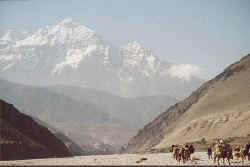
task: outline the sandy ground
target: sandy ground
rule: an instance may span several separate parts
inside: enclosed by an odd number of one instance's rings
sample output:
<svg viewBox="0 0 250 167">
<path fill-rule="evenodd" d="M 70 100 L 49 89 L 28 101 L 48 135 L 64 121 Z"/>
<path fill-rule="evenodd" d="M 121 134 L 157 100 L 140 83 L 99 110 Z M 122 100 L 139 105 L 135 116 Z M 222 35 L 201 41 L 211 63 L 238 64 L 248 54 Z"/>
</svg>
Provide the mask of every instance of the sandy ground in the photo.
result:
<svg viewBox="0 0 250 167">
<path fill-rule="evenodd" d="M 109 155 L 87 156 L 80 156 L 68 158 L 59 158 L 37 159 L 23 160 L 9 161 L 0 161 L 0 166 L 5 165 L 184 165 L 183 163 L 179 163 L 173 159 L 172 154 L 168 153 L 158 153 L 156 154 L 126 154 L 118 155 L 120 154 Z M 197 152 L 192 155 L 193 159 L 194 157 L 200 159 L 198 160 L 193 162 L 189 161 L 190 162 L 185 163 L 185 165 L 215 165 L 212 160 L 208 160 L 207 155 L 206 153 L 202 152 Z M 237 160 L 233 160 L 232 164 L 237 165 L 242 165 Z M 147 160 L 145 160 L 139 163 L 135 163 L 142 158 L 147 158 Z M 250 165 L 250 162 L 247 160 L 245 160 L 244 165 Z"/>
</svg>

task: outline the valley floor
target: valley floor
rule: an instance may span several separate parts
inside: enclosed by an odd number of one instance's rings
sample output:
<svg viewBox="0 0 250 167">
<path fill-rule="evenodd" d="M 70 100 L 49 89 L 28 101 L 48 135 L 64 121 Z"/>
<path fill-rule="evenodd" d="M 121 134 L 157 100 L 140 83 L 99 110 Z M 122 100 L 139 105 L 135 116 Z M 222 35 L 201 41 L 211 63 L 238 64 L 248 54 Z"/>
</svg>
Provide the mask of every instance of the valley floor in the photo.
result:
<svg viewBox="0 0 250 167">
<path fill-rule="evenodd" d="M 10 161 L 0 161 L 0 166 L 9 165 L 7 166 L 16 165 L 184 165 L 183 163 L 179 163 L 173 159 L 172 154 L 170 153 L 158 153 L 156 154 L 125 154 L 119 155 L 121 154 L 108 155 L 86 156 L 80 156 L 68 158 L 60 158 L 38 159 L 22 160 Z M 207 155 L 205 152 L 196 152 L 191 156 L 200 159 L 192 162 L 190 161 L 185 164 L 186 165 L 215 165 L 212 160 L 208 160 Z M 241 165 L 241 163 L 234 159 L 232 164 L 235 165 Z M 142 158 L 146 158 L 148 159 L 143 161 L 139 163 L 135 162 L 141 159 Z M 250 165 L 250 162 L 247 160 L 245 160 L 244 165 Z"/>
</svg>

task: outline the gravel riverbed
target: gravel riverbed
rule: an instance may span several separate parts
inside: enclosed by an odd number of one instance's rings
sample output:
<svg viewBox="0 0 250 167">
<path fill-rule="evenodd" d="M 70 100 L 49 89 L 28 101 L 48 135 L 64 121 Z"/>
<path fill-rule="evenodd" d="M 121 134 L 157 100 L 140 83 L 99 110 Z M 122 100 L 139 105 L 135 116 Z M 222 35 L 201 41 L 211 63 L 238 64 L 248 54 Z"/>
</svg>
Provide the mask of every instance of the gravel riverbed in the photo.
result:
<svg viewBox="0 0 250 167">
<path fill-rule="evenodd" d="M 37 159 L 22 160 L 8 161 L 0 161 L 0 166 L 5 165 L 11 166 L 12 165 L 61 165 L 116 165 L 216 165 L 218 164 L 214 164 L 212 160 L 208 160 L 207 154 L 203 152 L 197 152 L 193 154 L 192 153 L 192 158 L 198 160 L 188 161 L 187 163 L 183 164 L 182 162 L 180 163 L 173 159 L 173 157 L 171 153 L 166 153 L 144 154 L 123 154 L 103 155 L 83 156 L 79 156 L 67 158 L 59 158 Z M 238 161 L 234 159 L 232 164 L 235 165 L 243 165 Z M 245 160 L 244 165 L 250 165 L 250 162 L 247 160 Z M 141 159 L 145 159 L 139 162 L 137 161 Z"/>
</svg>

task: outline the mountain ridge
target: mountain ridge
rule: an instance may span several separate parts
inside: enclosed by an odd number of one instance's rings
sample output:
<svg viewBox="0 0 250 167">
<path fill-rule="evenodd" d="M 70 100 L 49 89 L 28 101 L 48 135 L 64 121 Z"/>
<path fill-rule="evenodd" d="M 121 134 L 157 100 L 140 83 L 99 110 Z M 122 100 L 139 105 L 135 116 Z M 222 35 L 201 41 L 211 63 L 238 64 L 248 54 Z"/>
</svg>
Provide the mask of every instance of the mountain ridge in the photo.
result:
<svg viewBox="0 0 250 167">
<path fill-rule="evenodd" d="M 247 120 L 248 116 L 246 111 L 250 110 L 250 104 L 246 100 L 249 94 L 241 91 L 242 95 L 235 94 L 236 90 L 246 88 L 250 93 L 250 77 L 249 73 L 250 65 L 250 53 L 239 61 L 229 66 L 221 73 L 209 81 L 203 84 L 189 96 L 183 100 L 168 108 L 167 111 L 161 114 L 154 120 L 149 123 L 133 137 L 127 145 L 125 145 L 122 152 L 144 152 L 150 149 L 157 148 L 163 148 L 172 144 L 176 144 L 199 139 L 198 133 L 208 138 L 214 137 L 212 132 L 214 131 L 215 135 L 227 137 L 229 134 L 221 131 L 217 124 L 218 121 L 226 119 L 226 123 L 222 126 L 228 126 L 229 122 L 235 120 L 232 118 Z M 223 99 L 226 98 L 231 101 L 234 99 L 236 95 L 239 96 L 241 106 L 238 106 L 244 111 L 239 111 L 236 109 L 232 109 L 228 106 L 219 105 L 226 103 Z M 221 103 L 217 104 L 212 95 L 216 95 L 216 91 L 212 89 L 225 90 L 223 89 L 229 90 L 230 87 L 233 92 L 226 93 L 226 90 L 222 95 L 218 95 L 218 98 Z M 212 105 L 206 105 L 205 101 L 214 105 L 214 111 L 208 108 Z M 230 131 L 231 134 L 239 135 L 240 133 Z M 209 116 L 209 112 L 214 113 L 214 117 Z M 200 129 L 205 128 L 209 128 L 205 131 Z M 239 113 L 243 117 L 239 118 Z M 202 107 L 205 111 L 201 112 Z M 246 125 L 238 125 L 244 127 Z M 224 111 L 221 114 L 220 110 Z M 241 80 L 247 82 L 240 82 Z M 184 136 L 180 136 L 182 133 Z M 227 89 L 225 87 L 227 85 Z M 247 132 L 240 132 L 245 133 Z"/>
<path fill-rule="evenodd" d="M 33 31 L 19 32 L 15 30 L 9 30 L 0 32 L 0 77 L 10 81 L 17 82 L 28 85 L 38 85 L 42 86 L 55 85 L 79 86 L 87 88 L 92 88 L 109 92 L 120 96 L 129 97 L 138 97 L 162 94 L 167 94 L 179 98 L 186 96 L 191 90 L 201 84 L 202 80 L 194 77 L 189 77 L 189 80 L 171 74 L 170 68 L 172 64 L 163 62 L 153 53 L 151 49 L 147 49 L 137 42 L 130 42 L 118 49 L 109 42 L 105 40 L 93 30 L 70 19 L 66 19 L 54 25 L 46 26 Z"/>
</svg>

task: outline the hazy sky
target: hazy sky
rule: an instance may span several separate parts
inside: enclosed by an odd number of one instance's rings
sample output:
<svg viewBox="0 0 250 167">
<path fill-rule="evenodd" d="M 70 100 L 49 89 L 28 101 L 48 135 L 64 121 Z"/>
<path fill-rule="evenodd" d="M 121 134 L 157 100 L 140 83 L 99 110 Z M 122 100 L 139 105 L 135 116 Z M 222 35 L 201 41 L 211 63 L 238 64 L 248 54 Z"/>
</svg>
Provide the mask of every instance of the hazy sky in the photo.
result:
<svg viewBox="0 0 250 167">
<path fill-rule="evenodd" d="M 118 47 L 130 41 L 135 40 L 141 43 L 146 47 L 151 48 L 155 53 L 159 57 L 173 63 L 184 64 L 192 64 L 198 66 L 201 70 L 199 76 L 205 79 L 209 79 L 223 70 L 228 65 L 238 60 L 243 56 L 250 52 L 250 0 L 157 0 L 8 0 L 0 0 L 0 28 L 3 29 L 11 28 L 20 30 L 37 28 L 42 26 L 55 24 L 66 18 L 70 18 L 91 28 L 106 39 Z"/>
</svg>

